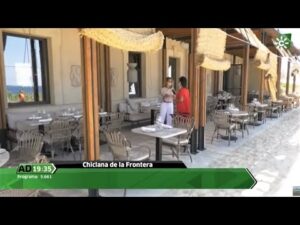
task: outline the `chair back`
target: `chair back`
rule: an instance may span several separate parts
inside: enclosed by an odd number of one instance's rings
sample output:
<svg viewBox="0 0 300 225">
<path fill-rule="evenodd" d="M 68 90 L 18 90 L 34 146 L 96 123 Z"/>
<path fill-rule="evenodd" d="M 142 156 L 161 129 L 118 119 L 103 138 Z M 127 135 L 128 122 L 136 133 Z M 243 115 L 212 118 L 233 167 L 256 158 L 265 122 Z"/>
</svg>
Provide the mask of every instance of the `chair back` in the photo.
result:
<svg viewBox="0 0 300 225">
<path fill-rule="evenodd" d="M 18 140 L 18 146 L 17 146 L 19 150 L 20 158 L 29 159 L 34 159 L 41 151 L 43 144 L 42 139 L 43 141 L 43 137 L 42 134 L 36 132 L 28 131 L 24 131 Z"/>
<path fill-rule="evenodd" d="M 120 132 L 114 131 L 106 131 L 105 134 L 108 145 L 109 150 L 112 152 L 114 160 L 127 160 L 129 156 L 128 152 L 130 149 L 130 145 L 127 140 L 125 136 Z"/>
<path fill-rule="evenodd" d="M 215 111 L 214 117 L 214 121 L 215 125 L 220 127 L 225 126 L 226 126 L 230 125 L 229 120 L 230 112 L 223 110 L 217 110 L 219 111 Z"/>
<path fill-rule="evenodd" d="M 49 135 L 50 141 L 53 143 L 58 143 L 69 142 L 71 141 L 72 133 L 72 127 L 69 120 L 55 120 L 50 124 L 49 124 L 48 128 L 45 134 L 45 135 Z"/>
<path fill-rule="evenodd" d="M 180 135 L 181 139 L 189 139 L 194 129 L 195 124 L 194 119 L 194 118 L 190 116 L 186 116 L 178 115 L 176 114 L 173 118 L 173 126 L 177 128 L 180 128 L 187 129 L 187 133 Z"/>
</svg>

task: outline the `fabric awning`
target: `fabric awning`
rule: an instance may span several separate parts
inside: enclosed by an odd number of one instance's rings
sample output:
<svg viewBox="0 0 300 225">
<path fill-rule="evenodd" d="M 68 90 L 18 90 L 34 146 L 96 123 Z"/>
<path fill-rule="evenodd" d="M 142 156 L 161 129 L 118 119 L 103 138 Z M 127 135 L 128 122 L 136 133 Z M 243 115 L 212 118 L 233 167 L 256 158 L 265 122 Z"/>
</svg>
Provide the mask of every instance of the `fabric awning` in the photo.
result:
<svg viewBox="0 0 300 225">
<path fill-rule="evenodd" d="M 276 94 L 277 90 L 276 83 L 277 85 L 277 55 L 273 54 L 275 53 L 270 52 L 269 58 L 270 62 L 270 68 L 266 74 L 267 78 L 268 77 L 267 81 L 268 85 L 267 85 L 271 99 L 275 101 L 276 100 L 277 100 Z"/>
<path fill-rule="evenodd" d="M 276 100 L 277 99 L 276 95 L 277 89 L 276 85 L 277 81 L 277 55 L 270 51 L 257 37 L 253 31 L 249 28 L 236 28 L 237 31 L 242 34 L 244 38 L 250 42 L 250 44 L 258 48 L 256 53 L 255 56 L 255 60 L 258 68 L 266 71 L 265 78 L 267 89 L 269 93 L 272 100 Z M 286 52 L 282 52 L 282 54 L 289 54 Z"/>
<path fill-rule="evenodd" d="M 269 56 L 270 52 L 268 48 L 264 45 L 250 28 L 234 28 L 240 33 L 241 33 L 244 38 L 249 41 L 250 44 L 257 48 L 257 51 L 254 58 L 256 62 L 258 68 L 262 70 L 268 71 L 269 70 L 271 65 L 270 66 Z"/>
<path fill-rule="evenodd" d="M 163 46 L 164 36 L 162 32 L 155 32 L 155 28 L 127 28 L 129 29 L 121 28 L 88 28 L 80 30 L 80 34 L 88 37 L 95 40 L 100 43 L 116 48 L 123 50 L 130 51 L 144 52 L 160 50 Z"/>
<path fill-rule="evenodd" d="M 225 32 L 220 29 L 204 28 L 200 28 L 199 30 L 197 42 L 197 63 L 198 65 L 207 69 L 218 71 L 224 71 L 229 69 L 231 65 L 230 61 L 226 59 L 224 55 L 227 35 Z"/>
</svg>

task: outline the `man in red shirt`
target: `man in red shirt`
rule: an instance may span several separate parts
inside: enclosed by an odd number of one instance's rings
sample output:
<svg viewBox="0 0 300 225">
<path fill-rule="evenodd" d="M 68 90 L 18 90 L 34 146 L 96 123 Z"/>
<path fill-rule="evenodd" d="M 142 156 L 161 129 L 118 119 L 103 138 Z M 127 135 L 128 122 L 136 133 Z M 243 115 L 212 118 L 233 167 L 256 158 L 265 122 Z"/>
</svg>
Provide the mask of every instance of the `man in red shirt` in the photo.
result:
<svg viewBox="0 0 300 225">
<path fill-rule="evenodd" d="M 191 112 L 191 103 L 189 90 L 187 88 L 187 79 L 183 76 L 179 78 L 179 90 L 177 94 L 176 95 L 176 105 L 177 113 L 181 115 L 184 115 L 189 116 Z"/>
</svg>

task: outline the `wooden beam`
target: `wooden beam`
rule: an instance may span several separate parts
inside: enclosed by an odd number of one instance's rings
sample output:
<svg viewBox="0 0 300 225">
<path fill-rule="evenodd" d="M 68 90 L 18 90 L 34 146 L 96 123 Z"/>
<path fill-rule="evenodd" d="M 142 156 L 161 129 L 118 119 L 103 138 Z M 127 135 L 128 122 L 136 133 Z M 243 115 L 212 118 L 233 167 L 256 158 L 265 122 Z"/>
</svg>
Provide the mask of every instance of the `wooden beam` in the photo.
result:
<svg viewBox="0 0 300 225">
<path fill-rule="evenodd" d="M 5 103 L 4 86 L 5 88 L 4 79 L 4 69 L 3 60 L 0 60 L 0 130 L 2 129 L 6 129 L 6 110 Z"/>
<path fill-rule="evenodd" d="M 265 77 L 265 71 L 261 70 L 260 79 L 260 85 L 259 96 L 259 100 L 262 104 L 263 102 L 264 90 L 265 80 L 264 75 Z"/>
<path fill-rule="evenodd" d="M 219 71 L 214 71 L 213 74 L 214 74 L 213 79 L 214 80 L 213 87 L 213 95 L 217 95 L 218 91 L 219 91 L 219 87 L 220 73 Z"/>
<path fill-rule="evenodd" d="M 97 61 L 96 42 L 89 38 L 84 36 L 82 41 L 83 59 L 83 65 L 84 71 L 82 75 L 82 94 L 83 98 L 84 130 L 83 132 L 84 136 L 84 146 L 86 158 L 88 160 L 94 161 L 99 159 L 100 148 L 99 143 L 99 111 L 98 100 Z"/>
<path fill-rule="evenodd" d="M 191 53 L 189 53 L 188 58 L 188 86 L 191 94 L 192 92 L 193 94 L 193 77 L 194 79 L 193 74 L 193 54 Z M 193 99 L 191 95 L 191 103 L 193 106 Z"/>
<path fill-rule="evenodd" d="M 198 32 L 197 28 L 192 28 L 190 29 L 191 35 L 191 44 L 190 63 L 190 73 L 189 75 L 190 79 L 189 86 L 190 84 L 191 102 L 191 111 L 192 115 L 194 118 L 195 128 L 192 134 L 191 139 L 191 153 L 195 154 L 197 153 L 199 136 L 198 138 L 199 118 L 199 74 L 197 77 L 196 70 L 196 52 L 197 38 Z"/>
<path fill-rule="evenodd" d="M 290 94 L 289 93 L 289 87 L 290 73 L 290 61 L 288 61 L 287 70 L 287 75 L 286 90 L 286 95 Z"/>
<path fill-rule="evenodd" d="M 102 83 L 100 82 L 104 82 L 101 79 L 101 64 L 100 64 L 103 59 L 102 60 L 101 53 L 101 44 L 97 43 L 96 46 L 96 50 L 98 58 L 97 63 L 98 73 L 97 71 L 98 77 L 97 81 L 98 83 L 98 104 L 100 108 L 102 105 L 101 90 L 102 92 L 101 87 Z"/>
<path fill-rule="evenodd" d="M 193 54 L 192 61 L 192 65 L 191 70 L 193 79 L 192 84 L 192 90 L 191 94 L 192 100 L 192 115 L 194 116 L 195 122 L 195 129 L 198 129 L 199 127 L 199 114 L 200 116 L 199 107 L 199 95 L 200 93 L 199 88 L 200 79 L 199 68 L 196 67 L 196 56 L 195 58 L 196 52 L 196 44 L 197 40 L 198 32 L 197 28 L 192 28 L 191 31 L 192 38 L 191 42 L 192 46 L 192 56 Z"/>
<path fill-rule="evenodd" d="M 248 80 L 249 74 L 249 61 L 250 47 L 247 43 L 244 47 L 243 62 L 243 66 L 242 81 L 242 85 L 241 102 L 244 110 L 247 104 L 248 98 L 248 86 L 249 78 Z"/>
<path fill-rule="evenodd" d="M 296 75 L 293 75 L 293 90 L 292 88 L 293 94 L 296 90 Z"/>
<path fill-rule="evenodd" d="M 164 40 L 162 51 L 162 87 L 164 87 L 166 76 L 167 78 L 167 69 L 168 65 L 167 64 L 168 60 L 167 57 L 166 42 L 166 37 Z M 175 80 L 174 82 L 176 82 Z"/>
<path fill-rule="evenodd" d="M 279 56 L 277 59 L 277 78 L 276 87 L 277 91 L 276 94 L 277 100 L 280 96 L 280 93 L 281 89 L 280 85 L 281 75 L 281 59 Z"/>
<path fill-rule="evenodd" d="M 107 112 L 111 112 L 111 101 L 112 103 L 111 96 L 111 82 L 110 65 L 110 50 L 109 46 L 104 45 L 104 60 L 105 64 L 104 68 L 105 74 L 105 107 Z"/>
<path fill-rule="evenodd" d="M 199 89 L 200 93 L 199 100 L 199 107 L 200 111 L 199 116 L 200 116 L 199 121 L 199 127 L 205 127 L 206 123 L 206 94 L 207 82 L 207 78 L 206 69 L 203 68 L 198 66 L 196 76 L 199 76 Z"/>
</svg>

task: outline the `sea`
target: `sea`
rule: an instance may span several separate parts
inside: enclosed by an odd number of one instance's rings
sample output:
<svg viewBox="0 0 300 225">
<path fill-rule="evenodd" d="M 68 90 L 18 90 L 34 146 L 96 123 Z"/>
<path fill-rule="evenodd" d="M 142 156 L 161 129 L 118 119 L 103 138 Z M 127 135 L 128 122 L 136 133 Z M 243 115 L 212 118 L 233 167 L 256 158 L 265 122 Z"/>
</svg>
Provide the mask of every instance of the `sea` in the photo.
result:
<svg viewBox="0 0 300 225">
<path fill-rule="evenodd" d="M 15 94 L 18 94 L 20 91 L 21 90 L 26 93 L 29 94 L 33 94 L 33 87 L 31 86 L 18 86 L 8 85 L 7 87 L 6 85 L 7 91 L 7 92 Z M 41 91 L 42 93 L 42 86 L 40 86 L 38 88 L 40 93 Z"/>
</svg>

